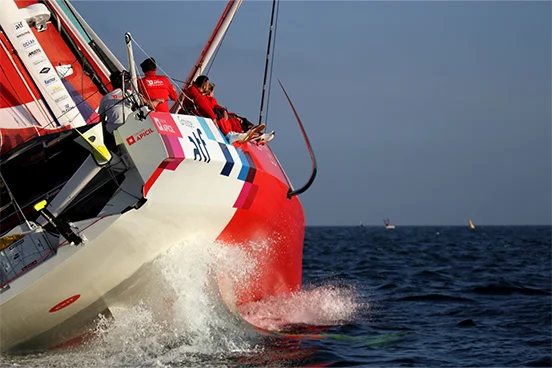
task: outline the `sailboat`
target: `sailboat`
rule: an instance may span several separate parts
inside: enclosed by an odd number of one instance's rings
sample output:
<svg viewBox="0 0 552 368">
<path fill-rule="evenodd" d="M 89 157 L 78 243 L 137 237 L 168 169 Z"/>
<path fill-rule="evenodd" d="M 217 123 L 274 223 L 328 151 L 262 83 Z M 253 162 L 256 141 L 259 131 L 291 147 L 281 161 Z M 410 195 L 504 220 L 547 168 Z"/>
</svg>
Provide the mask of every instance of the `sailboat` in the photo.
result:
<svg viewBox="0 0 552 368">
<path fill-rule="evenodd" d="M 383 221 L 386 229 L 395 229 L 395 226 L 391 224 L 389 219 L 384 219 Z"/>
<path fill-rule="evenodd" d="M 115 132 L 117 149 L 107 149 L 97 111 L 101 96 L 110 90 L 109 75 L 125 68 L 67 0 L 2 1 L 0 16 L 0 230 L 0 352 L 51 347 L 77 337 L 83 327 L 99 314 L 130 303 L 125 297 L 127 289 L 140 296 L 145 294 L 137 280 L 147 279 L 154 260 L 179 243 L 202 238 L 244 251 L 256 266 L 245 287 L 230 286 L 237 306 L 300 289 L 302 280 L 302 252 L 305 224 L 304 214 L 298 196 L 313 183 L 316 172 L 316 162 L 302 124 L 285 90 L 311 155 L 313 168 L 310 178 L 303 187 L 295 189 L 268 144 L 239 143 L 229 144 L 212 120 L 193 115 L 153 112 L 139 105 Z M 203 72 L 240 5 L 241 0 L 231 0 L 191 72 L 191 80 Z M 131 34 L 125 36 L 130 71 L 135 81 Z"/>
<path fill-rule="evenodd" d="M 474 223 L 470 220 L 469 221 L 469 226 L 472 230 L 473 229 L 476 227 L 472 224 Z"/>
</svg>

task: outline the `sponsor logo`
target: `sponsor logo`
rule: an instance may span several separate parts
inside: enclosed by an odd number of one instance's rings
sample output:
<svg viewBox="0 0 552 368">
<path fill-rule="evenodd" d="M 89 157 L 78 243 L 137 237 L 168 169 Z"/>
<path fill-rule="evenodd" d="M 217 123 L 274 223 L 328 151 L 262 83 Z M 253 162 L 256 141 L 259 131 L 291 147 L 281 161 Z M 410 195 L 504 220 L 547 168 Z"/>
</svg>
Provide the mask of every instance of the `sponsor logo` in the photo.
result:
<svg viewBox="0 0 552 368">
<path fill-rule="evenodd" d="M 58 103 L 68 98 L 68 95 L 62 95 L 64 96 L 60 96 L 60 97 L 55 99 L 55 102 Z"/>
<path fill-rule="evenodd" d="M 152 116 L 152 118 L 156 127 L 160 134 L 171 135 L 178 137 L 182 137 L 182 136 L 176 124 L 169 115 L 170 120 L 162 118 L 156 116 Z M 150 112 L 150 116 L 152 115 Z"/>
<path fill-rule="evenodd" d="M 31 58 L 42 53 L 42 50 L 40 49 L 35 49 L 33 50 L 28 53 L 28 57 Z"/>
<path fill-rule="evenodd" d="M 177 115 L 177 120 L 178 118 L 179 123 L 192 129 L 195 129 L 195 125 L 193 121 L 184 117 L 180 116 Z"/>
<path fill-rule="evenodd" d="M 22 46 L 26 49 L 34 45 L 37 42 L 33 39 L 31 39 L 22 43 Z"/>
<path fill-rule="evenodd" d="M 33 62 L 33 66 L 34 65 L 36 66 L 41 64 L 47 61 L 47 59 L 46 58 L 43 58 L 39 59 Z"/>
<path fill-rule="evenodd" d="M 14 24 L 14 28 L 16 31 L 22 28 L 23 28 L 23 22 L 19 21 L 21 22 L 18 22 Z"/>
<path fill-rule="evenodd" d="M 46 74 L 52 69 L 49 67 L 44 67 L 38 72 L 41 74 Z"/>
<path fill-rule="evenodd" d="M 148 86 L 163 86 L 164 84 L 165 83 L 161 80 L 153 80 L 147 79 L 146 82 Z"/>
<path fill-rule="evenodd" d="M 21 271 L 24 271 L 30 268 L 38 263 L 37 260 L 35 260 L 21 269 L 23 270 Z"/>
<path fill-rule="evenodd" d="M 56 81 L 56 77 L 54 76 L 46 79 L 44 79 L 44 83 L 46 86 Z"/>
<path fill-rule="evenodd" d="M 70 104 L 68 102 L 67 105 L 66 103 L 62 109 L 62 113 L 65 113 L 71 110 L 72 108 Z"/>
<path fill-rule="evenodd" d="M 129 146 L 131 146 L 151 134 L 154 133 L 153 129 L 149 128 L 147 129 L 141 130 L 141 131 L 134 135 L 132 135 L 126 138 L 126 141 Z"/>
<path fill-rule="evenodd" d="M 62 309 L 67 307 L 72 304 L 79 299 L 81 295 L 80 294 L 76 294 L 76 295 L 70 297 L 64 300 L 57 304 L 48 311 L 51 313 L 56 312 Z"/>
<path fill-rule="evenodd" d="M 17 36 L 15 37 L 20 38 L 31 33 L 30 30 L 27 30 L 19 34 L 17 34 Z"/>
<path fill-rule="evenodd" d="M 11 251 L 17 248 L 17 247 L 25 242 L 25 239 L 22 239 L 12 244 L 8 249 L 8 251 Z"/>
<path fill-rule="evenodd" d="M 59 86 L 54 86 L 51 90 L 51 94 L 55 94 L 61 91 L 62 91 L 62 87 L 58 85 Z"/>
</svg>

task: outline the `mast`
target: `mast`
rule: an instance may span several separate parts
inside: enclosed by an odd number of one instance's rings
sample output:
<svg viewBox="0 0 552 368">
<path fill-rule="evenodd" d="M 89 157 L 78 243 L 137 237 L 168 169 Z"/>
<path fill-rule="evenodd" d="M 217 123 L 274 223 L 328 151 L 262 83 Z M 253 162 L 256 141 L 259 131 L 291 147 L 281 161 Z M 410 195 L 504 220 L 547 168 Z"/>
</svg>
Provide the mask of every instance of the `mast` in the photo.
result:
<svg viewBox="0 0 552 368">
<path fill-rule="evenodd" d="M 220 19 L 208 40 L 205 46 L 183 84 L 182 89 L 189 87 L 196 77 L 202 74 L 206 66 L 208 65 L 213 54 L 219 45 L 222 39 L 226 33 L 236 13 L 242 2 L 242 0 L 230 0 L 227 5 Z M 175 112 L 178 108 L 183 97 L 183 92 L 181 91 L 179 95 L 178 102 L 173 105 L 170 112 Z"/>
<path fill-rule="evenodd" d="M 127 51 L 127 55 L 130 75 L 131 81 L 131 85 L 133 92 L 134 93 L 138 93 L 137 78 L 135 63 L 133 55 L 132 42 L 132 37 L 129 31 L 125 35 L 125 40 Z M 123 89 L 123 92 L 125 92 L 125 89 Z"/>
</svg>

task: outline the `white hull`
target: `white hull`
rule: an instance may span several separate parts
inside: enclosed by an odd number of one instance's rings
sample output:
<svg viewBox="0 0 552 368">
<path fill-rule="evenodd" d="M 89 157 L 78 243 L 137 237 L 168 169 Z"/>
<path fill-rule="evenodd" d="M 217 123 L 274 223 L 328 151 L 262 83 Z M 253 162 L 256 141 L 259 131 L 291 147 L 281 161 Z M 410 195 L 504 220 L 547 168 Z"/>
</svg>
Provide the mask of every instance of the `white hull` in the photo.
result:
<svg viewBox="0 0 552 368">
<path fill-rule="evenodd" d="M 171 142 L 181 146 L 182 160 L 175 170 L 163 170 L 148 190 L 145 204 L 138 209 L 131 209 L 121 214 L 121 210 L 127 206 L 132 197 L 121 191 L 111 199 L 99 217 L 75 223 L 87 240 L 84 245 L 74 246 L 65 244 L 59 247 L 56 255 L 35 267 L 10 283 L 0 295 L 1 318 L 0 351 L 7 351 L 52 329 L 95 303 L 109 307 L 119 302 L 116 297 L 108 300 L 105 296 L 147 264 L 176 244 L 197 239 L 213 241 L 225 230 L 235 214 L 244 190 L 249 184 L 243 180 L 244 165 L 235 147 L 225 144 L 225 148 L 234 159 L 234 166 L 229 175 L 221 175 L 221 171 L 229 161 L 221 149 L 222 137 L 211 121 L 193 117 L 183 117 L 182 124 L 172 125 L 179 128 L 182 137 Z M 150 117 L 145 121 L 132 120 L 118 129 L 137 168 L 128 172 L 126 181 L 122 185 L 127 191 L 138 196 L 142 189 L 140 183 L 150 182 L 158 165 L 176 147 L 168 148 L 161 135 L 155 132 L 143 137 L 141 141 L 129 145 L 126 138 L 153 127 Z M 210 162 L 198 161 L 194 151 L 197 147 L 188 137 L 193 132 L 197 133 L 199 128 L 205 138 L 205 150 L 209 150 Z M 80 316 L 83 321 L 99 312 L 93 308 Z M 281 203 L 290 203 L 282 194 Z M 166 114 L 165 119 L 171 120 L 170 115 Z M 257 213 L 256 217 L 262 217 L 263 213 Z"/>
</svg>

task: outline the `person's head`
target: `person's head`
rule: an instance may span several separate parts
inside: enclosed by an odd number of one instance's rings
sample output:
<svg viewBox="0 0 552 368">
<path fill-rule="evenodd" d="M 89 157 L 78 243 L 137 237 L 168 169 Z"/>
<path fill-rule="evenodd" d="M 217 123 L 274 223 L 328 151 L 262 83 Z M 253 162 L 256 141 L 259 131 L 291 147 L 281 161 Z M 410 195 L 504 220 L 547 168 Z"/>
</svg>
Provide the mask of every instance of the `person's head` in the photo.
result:
<svg viewBox="0 0 552 368">
<path fill-rule="evenodd" d="M 110 76 L 110 81 L 113 89 L 122 88 L 123 88 L 123 82 L 127 83 L 130 79 L 128 73 L 128 72 L 124 71 L 117 71 L 113 72 Z"/>
<path fill-rule="evenodd" d="M 197 77 L 193 84 L 200 89 L 201 92 L 204 93 L 207 86 L 209 82 L 209 78 L 205 75 L 201 75 Z"/>
<path fill-rule="evenodd" d="M 212 97 L 214 94 L 214 90 L 215 84 L 210 82 L 209 82 L 205 85 L 204 93 L 205 95 L 210 96 Z"/>
<path fill-rule="evenodd" d="M 141 68 L 143 73 L 149 72 L 150 71 L 154 71 L 157 69 L 156 62 L 154 58 L 147 58 L 149 59 L 145 59 L 140 65 Z"/>
</svg>

